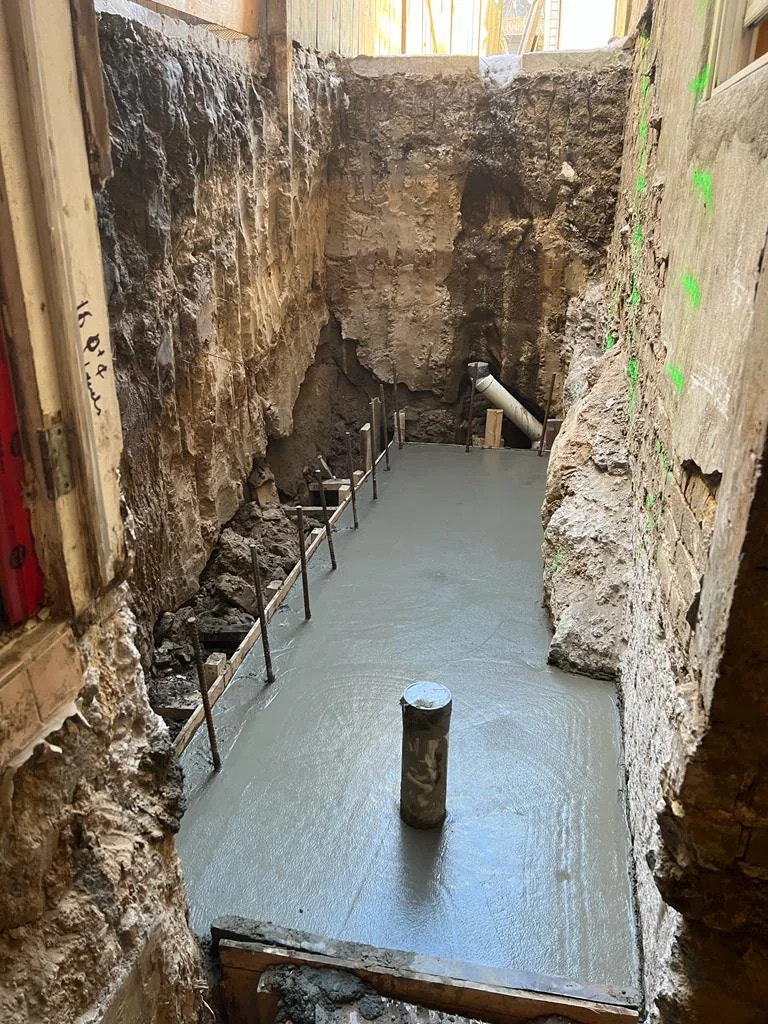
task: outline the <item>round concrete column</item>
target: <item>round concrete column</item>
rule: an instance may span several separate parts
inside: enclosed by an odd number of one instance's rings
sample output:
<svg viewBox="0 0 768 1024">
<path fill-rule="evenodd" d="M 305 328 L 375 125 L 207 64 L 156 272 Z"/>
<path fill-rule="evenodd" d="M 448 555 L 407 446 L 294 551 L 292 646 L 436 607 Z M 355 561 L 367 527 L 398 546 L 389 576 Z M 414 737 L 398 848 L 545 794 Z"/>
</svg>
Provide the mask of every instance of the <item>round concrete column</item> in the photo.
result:
<svg viewBox="0 0 768 1024">
<path fill-rule="evenodd" d="M 401 699 L 403 726 L 400 815 L 407 824 L 419 828 L 430 828 L 442 823 L 446 815 L 446 797 L 448 754 L 448 738 L 452 706 L 451 692 L 445 687 L 430 681 L 418 681 L 406 688 Z"/>
</svg>

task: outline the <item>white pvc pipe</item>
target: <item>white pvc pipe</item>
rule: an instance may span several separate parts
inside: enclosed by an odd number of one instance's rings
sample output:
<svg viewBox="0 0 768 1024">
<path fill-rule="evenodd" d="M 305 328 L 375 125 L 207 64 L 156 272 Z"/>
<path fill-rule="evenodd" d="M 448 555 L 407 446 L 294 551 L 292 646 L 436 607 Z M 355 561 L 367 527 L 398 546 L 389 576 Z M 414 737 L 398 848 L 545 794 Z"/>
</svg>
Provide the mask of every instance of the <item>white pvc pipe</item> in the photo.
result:
<svg viewBox="0 0 768 1024">
<path fill-rule="evenodd" d="M 499 409 L 533 441 L 537 441 L 541 437 L 543 426 L 511 393 L 490 374 L 477 379 L 476 386 L 477 392 L 484 394 L 486 400 Z"/>
</svg>

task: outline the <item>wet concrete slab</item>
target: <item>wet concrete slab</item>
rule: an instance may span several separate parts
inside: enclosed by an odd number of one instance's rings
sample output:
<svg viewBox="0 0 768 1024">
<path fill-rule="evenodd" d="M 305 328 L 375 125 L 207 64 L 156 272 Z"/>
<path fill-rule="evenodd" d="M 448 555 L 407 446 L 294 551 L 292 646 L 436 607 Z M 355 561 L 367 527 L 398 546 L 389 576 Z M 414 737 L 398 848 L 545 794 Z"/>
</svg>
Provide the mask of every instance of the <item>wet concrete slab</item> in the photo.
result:
<svg viewBox="0 0 768 1024">
<path fill-rule="evenodd" d="M 195 929 L 205 933 L 214 917 L 232 913 L 370 945 L 626 988 L 636 984 L 637 967 L 618 713 L 612 684 L 561 672 L 545 663 L 550 631 L 542 606 L 539 517 L 547 465 L 533 453 L 409 445 L 393 454 L 393 471 L 379 473 L 380 499 L 373 503 L 368 486 L 361 495 L 359 532 L 344 518 L 335 536 L 339 570 L 331 573 L 326 548 L 311 564 L 313 618 L 305 623 L 300 583 L 273 621 L 271 634 L 278 681 L 266 688 L 260 647 L 254 650 L 214 710 L 224 770 L 211 775 L 205 730 L 200 730 L 183 757 L 189 804 L 178 839 Z M 398 814 L 401 725 L 399 698 L 408 684 L 423 678 L 447 685 L 453 694 L 446 820 L 441 830 L 417 831 L 402 823 Z"/>
</svg>

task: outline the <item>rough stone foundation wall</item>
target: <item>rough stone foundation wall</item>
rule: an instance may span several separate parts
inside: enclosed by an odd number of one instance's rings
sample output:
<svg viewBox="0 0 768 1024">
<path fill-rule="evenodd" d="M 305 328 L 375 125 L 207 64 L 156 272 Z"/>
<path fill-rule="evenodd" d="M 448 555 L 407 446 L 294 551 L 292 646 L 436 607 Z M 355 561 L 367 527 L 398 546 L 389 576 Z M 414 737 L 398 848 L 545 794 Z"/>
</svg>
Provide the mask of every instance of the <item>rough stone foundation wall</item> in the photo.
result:
<svg viewBox="0 0 768 1024">
<path fill-rule="evenodd" d="M 141 626 L 147 629 L 162 608 L 174 608 L 193 593 L 221 527 L 237 511 L 254 457 L 264 457 L 268 439 L 292 432 L 292 408 L 328 317 L 324 291 L 324 254 L 328 200 L 325 166 L 336 139 L 342 86 L 331 65 L 297 48 L 294 53 L 292 127 L 281 111 L 265 48 L 256 44 L 226 43 L 203 30 L 180 26 L 150 17 L 157 29 L 118 16 L 102 14 L 100 36 L 108 92 L 115 175 L 100 199 L 100 220 L 124 438 L 123 486 L 136 531 L 136 562 L 131 585 Z"/>
<path fill-rule="evenodd" d="M 94 622 L 78 643 L 86 667 L 78 710 L 16 770 L 5 769 L 0 784 L 0 1019 L 6 1024 L 53 1020 L 59 1024 L 102 1020 L 113 1002 L 129 1011 L 121 1019 L 151 1024 L 189 1024 L 197 1020 L 203 983 L 197 947 L 187 927 L 186 904 L 174 842 L 182 807 L 181 771 L 171 759 L 167 730 L 150 710 L 134 636 L 135 627 L 123 586 L 102 601 Z"/>
<path fill-rule="evenodd" d="M 754 1024 L 764 1019 L 768 985 L 768 873 L 765 778 L 765 643 L 757 639 L 767 617 L 762 565 L 766 566 L 764 445 L 768 415 L 761 386 L 766 366 L 766 221 L 754 213 L 768 200 L 768 72 L 765 68 L 708 97 L 708 60 L 713 8 L 690 1 L 656 6 L 653 23 L 643 22 L 636 48 L 619 203 L 609 262 L 605 354 L 591 373 L 592 390 L 571 409 L 552 460 L 545 550 L 551 558 L 558 521 L 583 522 L 595 490 L 577 487 L 568 455 L 578 437 L 593 483 L 603 434 L 622 430 L 627 466 L 624 501 L 615 503 L 611 526 L 593 539 L 592 557 L 619 588 L 600 608 L 615 636 L 623 713 L 630 824 L 633 836 L 648 1015 L 655 1022 Z M 570 654 L 587 670 L 591 624 L 570 593 L 581 568 L 563 558 L 548 582 L 560 615 L 576 616 L 578 640 Z M 589 418 L 608 388 L 615 389 L 614 423 L 606 431 Z M 618 553 L 627 547 L 633 553 L 630 574 Z"/>
<path fill-rule="evenodd" d="M 569 298 L 583 296 L 590 280 L 603 275 L 620 167 L 629 55 L 616 50 L 598 52 L 587 62 L 552 61 L 545 70 L 521 74 L 501 88 L 484 79 L 462 59 L 434 60 L 426 70 L 423 61 L 355 59 L 342 65 L 349 101 L 343 123 L 341 152 L 331 165 L 331 200 L 327 249 L 329 302 L 345 339 L 355 340 L 359 361 L 379 378 L 391 382 L 393 357 L 399 377 L 411 392 L 403 400 L 432 396 L 434 409 L 453 405 L 467 396 L 466 362 L 470 357 L 487 358 L 505 385 L 541 414 L 552 373 L 567 369 L 563 332 Z"/>
</svg>

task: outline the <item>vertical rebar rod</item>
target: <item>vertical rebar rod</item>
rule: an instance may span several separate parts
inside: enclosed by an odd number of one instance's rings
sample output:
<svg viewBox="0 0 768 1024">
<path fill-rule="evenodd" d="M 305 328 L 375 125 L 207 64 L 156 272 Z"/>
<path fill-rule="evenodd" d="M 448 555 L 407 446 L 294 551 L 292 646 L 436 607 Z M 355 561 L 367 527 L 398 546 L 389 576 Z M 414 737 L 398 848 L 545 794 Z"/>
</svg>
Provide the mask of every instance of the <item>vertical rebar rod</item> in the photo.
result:
<svg viewBox="0 0 768 1024">
<path fill-rule="evenodd" d="M 215 731 L 212 712 L 205 675 L 201 646 L 197 626 L 196 617 L 192 615 L 187 620 L 190 632 L 203 707 L 207 728 L 214 771 L 218 772 L 221 768 L 221 763 Z"/>
<path fill-rule="evenodd" d="M 350 483 L 351 500 L 353 515 L 354 528 L 358 529 L 359 525 L 358 520 L 356 501 L 356 486 L 354 473 L 352 449 L 351 434 L 347 430 L 346 435 L 347 463 L 347 467 Z"/>
<path fill-rule="evenodd" d="M 378 496 L 377 485 L 376 464 L 377 456 L 375 439 L 376 437 L 376 431 L 375 427 L 376 421 L 376 416 L 375 399 L 371 399 L 370 404 L 371 440 L 371 455 L 372 467 L 371 465 L 373 499 L 376 500 Z"/>
<path fill-rule="evenodd" d="M 547 402 L 545 412 L 544 420 L 542 426 L 542 431 L 538 448 L 538 455 L 542 457 L 546 430 L 548 423 L 557 374 L 553 373 Z"/>
<path fill-rule="evenodd" d="M 262 643 L 268 683 L 273 683 L 275 679 L 268 636 L 267 623 L 260 572 L 257 553 L 257 547 L 256 543 L 250 543 L 250 550 L 257 604 L 258 615 L 260 626 Z"/>
<path fill-rule="evenodd" d="M 387 413 L 385 399 L 384 386 L 381 382 L 379 386 L 380 395 L 382 434 L 382 440 L 384 445 L 386 469 L 388 472 L 391 468 L 390 464 L 389 441 L 388 432 Z"/>
<path fill-rule="evenodd" d="M 315 473 L 319 486 L 326 535 L 331 562 L 332 570 L 337 570 L 337 565 L 333 543 L 332 530 L 328 510 L 322 473 L 322 469 L 318 469 Z"/>
<path fill-rule="evenodd" d="M 311 619 L 311 615 L 307 566 L 305 543 L 303 513 L 303 509 L 301 505 L 296 505 L 296 518 L 298 534 L 301 571 L 304 603 L 305 615 L 306 620 Z"/>
<path fill-rule="evenodd" d="M 398 449 L 401 450 L 403 446 L 402 430 L 400 416 L 400 410 L 398 393 L 396 365 L 393 359 L 392 362 L 393 390 L 393 398 L 395 409 L 395 427 L 398 445 Z"/>
<path fill-rule="evenodd" d="M 468 420 L 466 441 L 465 452 L 469 452 L 470 448 L 472 445 L 472 427 L 474 411 L 474 402 L 476 386 L 476 380 L 474 376 L 472 378 Z"/>
</svg>

